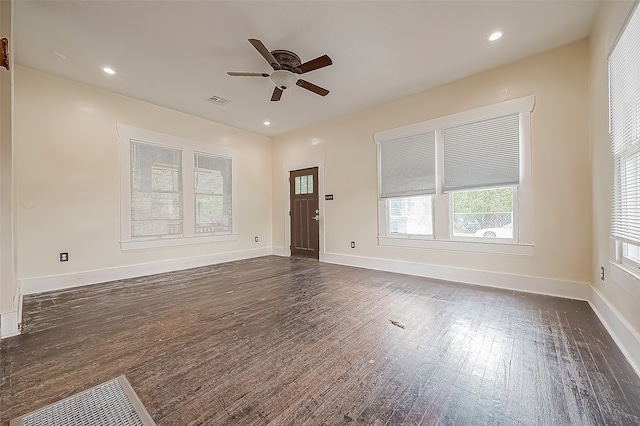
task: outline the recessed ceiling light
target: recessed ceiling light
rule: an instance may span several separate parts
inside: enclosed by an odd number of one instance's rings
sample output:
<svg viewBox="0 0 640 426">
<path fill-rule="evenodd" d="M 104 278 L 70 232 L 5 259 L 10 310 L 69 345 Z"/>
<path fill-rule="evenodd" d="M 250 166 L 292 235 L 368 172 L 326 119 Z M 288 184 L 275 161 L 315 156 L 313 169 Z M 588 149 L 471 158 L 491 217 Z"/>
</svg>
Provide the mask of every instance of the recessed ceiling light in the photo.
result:
<svg viewBox="0 0 640 426">
<path fill-rule="evenodd" d="M 266 126 L 269 126 L 271 123 L 268 121 L 264 121 L 264 123 L 262 123 Z"/>
<path fill-rule="evenodd" d="M 503 34 L 502 33 L 502 32 L 497 31 L 490 35 L 488 39 L 490 40 L 488 41 L 495 41 L 501 38 Z"/>
<path fill-rule="evenodd" d="M 116 74 L 116 73 L 112 68 L 108 67 L 104 67 L 103 70 L 106 73 L 112 75 Z"/>
</svg>

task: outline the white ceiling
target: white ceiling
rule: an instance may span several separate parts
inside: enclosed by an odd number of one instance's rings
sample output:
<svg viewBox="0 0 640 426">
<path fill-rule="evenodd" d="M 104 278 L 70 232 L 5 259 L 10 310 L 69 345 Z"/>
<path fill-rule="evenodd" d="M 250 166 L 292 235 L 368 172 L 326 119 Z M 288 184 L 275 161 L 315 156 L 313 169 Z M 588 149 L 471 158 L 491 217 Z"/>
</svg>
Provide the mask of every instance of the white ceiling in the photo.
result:
<svg viewBox="0 0 640 426">
<path fill-rule="evenodd" d="M 553 1 L 216 1 L 110 1 L 14 1 L 14 29 L 13 52 L 17 63 L 134 98 L 264 135 L 273 136 L 406 96 L 587 37 L 592 27 L 599 3 L 591 0 Z M 271 68 L 249 42 L 247 38 L 259 38 L 270 50 L 285 49 L 297 53 L 304 62 L 327 53 L 333 59 L 333 66 L 306 73 L 303 78 L 332 91 L 324 98 L 295 86 L 284 93 L 280 102 L 270 102 L 274 84 L 267 78 L 229 77 L 227 71 L 271 72 Z M 231 100 L 226 106 L 218 106 L 206 100 L 214 94 Z M 486 37 L 497 29 L 505 34 L 498 42 L 490 43 Z M 109 65 L 117 71 L 116 76 L 108 76 L 100 70 Z M 63 60 L 51 52 L 58 52 L 67 57 Z M 262 124 L 266 119 L 273 123 L 268 128 Z"/>
</svg>

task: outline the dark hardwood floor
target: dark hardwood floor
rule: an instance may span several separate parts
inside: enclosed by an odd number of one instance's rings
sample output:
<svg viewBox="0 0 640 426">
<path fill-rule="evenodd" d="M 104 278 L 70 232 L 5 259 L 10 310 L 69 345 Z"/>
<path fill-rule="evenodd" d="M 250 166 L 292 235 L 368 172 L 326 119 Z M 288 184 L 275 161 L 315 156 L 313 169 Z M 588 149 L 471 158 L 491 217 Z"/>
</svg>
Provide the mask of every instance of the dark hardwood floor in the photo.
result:
<svg viewBox="0 0 640 426">
<path fill-rule="evenodd" d="M 586 302 L 441 282 L 423 278 L 320 263 L 306 259 L 266 257 L 25 297 L 23 335 L 3 340 L 0 347 L 0 425 L 8 424 L 8 420 L 124 374 L 158 425 L 221 425 L 456 424 L 551 425 L 640 424 L 640 380 Z M 404 329 L 389 322 L 398 321 Z"/>
</svg>

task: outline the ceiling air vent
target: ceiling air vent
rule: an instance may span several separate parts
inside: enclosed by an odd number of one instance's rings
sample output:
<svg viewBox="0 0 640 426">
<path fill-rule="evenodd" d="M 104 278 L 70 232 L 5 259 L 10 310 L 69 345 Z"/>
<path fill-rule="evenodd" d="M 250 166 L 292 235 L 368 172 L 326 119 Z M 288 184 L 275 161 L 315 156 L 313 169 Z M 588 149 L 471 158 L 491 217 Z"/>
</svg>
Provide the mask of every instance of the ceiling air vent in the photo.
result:
<svg viewBox="0 0 640 426">
<path fill-rule="evenodd" d="M 230 102 L 227 99 L 217 96 L 214 95 L 207 99 L 211 102 L 217 105 L 223 106 Z"/>
</svg>

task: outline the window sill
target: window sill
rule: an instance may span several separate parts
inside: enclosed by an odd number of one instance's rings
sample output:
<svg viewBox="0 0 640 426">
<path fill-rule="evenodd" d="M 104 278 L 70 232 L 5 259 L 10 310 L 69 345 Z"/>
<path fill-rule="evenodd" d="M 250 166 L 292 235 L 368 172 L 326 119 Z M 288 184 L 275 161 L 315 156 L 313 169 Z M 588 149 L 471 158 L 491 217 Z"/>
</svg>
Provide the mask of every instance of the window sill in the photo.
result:
<svg viewBox="0 0 640 426">
<path fill-rule="evenodd" d="M 223 235 L 216 235 L 200 236 L 176 238 L 157 239 L 147 240 L 133 240 L 120 242 L 122 251 L 162 247 L 181 246 L 186 245 L 227 241 L 238 240 L 238 234 L 225 234 Z"/>
<path fill-rule="evenodd" d="M 533 256 L 535 247 L 531 244 L 510 243 L 500 242 L 486 242 L 446 240 L 437 240 L 430 238 L 414 237 L 416 236 L 406 237 L 379 236 L 378 241 L 380 246 L 390 246 L 444 250 L 485 253 L 517 255 L 522 255 Z"/>
<path fill-rule="evenodd" d="M 640 299 L 640 270 L 635 270 L 631 267 L 616 262 L 610 261 L 610 266 L 611 279 L 637 298 Z"/>
</svg>

